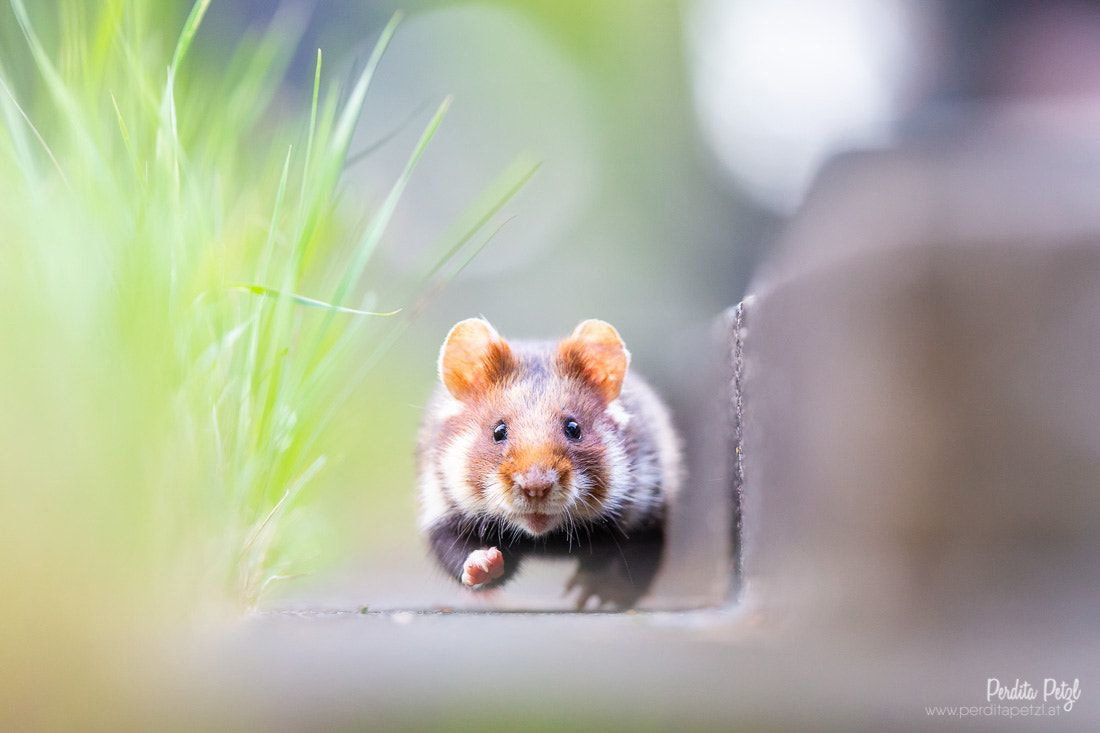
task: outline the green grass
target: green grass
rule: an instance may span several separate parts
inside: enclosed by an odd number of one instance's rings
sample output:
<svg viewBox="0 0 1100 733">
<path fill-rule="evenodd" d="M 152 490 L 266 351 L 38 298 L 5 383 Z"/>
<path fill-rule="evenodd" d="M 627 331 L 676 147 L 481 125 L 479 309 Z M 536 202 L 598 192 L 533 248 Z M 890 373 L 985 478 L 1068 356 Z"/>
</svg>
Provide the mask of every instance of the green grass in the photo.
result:
<svg viewBox="0 0 1100 733">
<path fill-rule="evenodd" d="M 380 30 L 374 50 L 348 90 L 331 81 L 319 50 L 311 91 L 293 104 L 275 104 L 302 19 L 283 13 L 219 59 L 196 59 L 194 45 L 210 1 L 198 0 L 183 21 L 171 4 L 144 0 L 66 1 L 45 6 L 14 0 L 0 27 L 0 227 L 5 237 L 0 263 L 0 336 L 8 346 L 0 360 L 0 436 L 11 456 L 0 469 L 10 533 L 31 558 L 8 569 L 25 582 L 46 567 L 141 593 L 155 592 L 187 609 L 224 601 L 251 607 L 274 582 L 309 571 L 317 539 L 292 518 L 307 515 L 332 459 L 336 418 L 352 393 L 425 305 L 499 230 L 501 209 L 538 167 L 519 159 L 446 229 L 416 278 L 391 284 L 381 295 L 368 286 L 372 265 L 411 178 L 443 123 L 451 100 L 441 99 L 386 196 L 366 206 L 340 193 L 353 137 L 398 18 Z"/>
</svg>

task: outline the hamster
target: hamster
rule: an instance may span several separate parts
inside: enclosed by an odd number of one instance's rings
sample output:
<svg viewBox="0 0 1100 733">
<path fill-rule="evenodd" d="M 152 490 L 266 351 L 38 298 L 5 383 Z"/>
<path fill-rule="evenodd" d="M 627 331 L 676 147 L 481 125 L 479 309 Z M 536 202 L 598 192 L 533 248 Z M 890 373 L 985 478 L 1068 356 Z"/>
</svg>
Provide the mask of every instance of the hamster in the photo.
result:
<svg viewBox="0 0 1100 733">
<path fill-rule="evenodd" d="M 560 342 L 508 342 L 484 318 L 459 321 L 447 334 L 438 359 L 440 382 L 426 410 L 418 439 L 417 462 L 421 528 L 434 555 L 445 572 L 474 592 L 501 586 L 514 576 L 527 556 L 576 558 L 577 571 L 566 590 L 577 590 L 577 608 L 597 606 L 630 607 L 648 590 L 662 557 L 667 513 L 681 482 L 680 443 L 665 406 L 647 384 L 629 368 L 630 355 L 615 328 L 600 320 L 586 320 Z"/>
</svg>

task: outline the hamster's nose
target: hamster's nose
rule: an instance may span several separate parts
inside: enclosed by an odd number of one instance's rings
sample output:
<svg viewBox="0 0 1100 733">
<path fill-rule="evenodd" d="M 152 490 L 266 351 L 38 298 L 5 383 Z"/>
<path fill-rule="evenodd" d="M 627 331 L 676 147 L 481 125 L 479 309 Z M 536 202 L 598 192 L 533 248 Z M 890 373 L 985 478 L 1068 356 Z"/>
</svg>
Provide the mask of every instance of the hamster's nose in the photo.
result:
<svg viewBox="0 0 1100 733">
<path fill-rule="evenodd" d="M 535 499 L 540 499 L 547 495 L 553 487 L 553 483 L 544 481 L 525 484 L 523 488 L 524 493 L 530 498 Z"/>
<path fill-rule="evenodd" d="M 549 494 L 559 479 L 557 471 L 552 470 L 530 469 L 521 473 L 513 474 L 513 479 L 518 487 L 531 499 L 541 499 Z"/>
</svg>

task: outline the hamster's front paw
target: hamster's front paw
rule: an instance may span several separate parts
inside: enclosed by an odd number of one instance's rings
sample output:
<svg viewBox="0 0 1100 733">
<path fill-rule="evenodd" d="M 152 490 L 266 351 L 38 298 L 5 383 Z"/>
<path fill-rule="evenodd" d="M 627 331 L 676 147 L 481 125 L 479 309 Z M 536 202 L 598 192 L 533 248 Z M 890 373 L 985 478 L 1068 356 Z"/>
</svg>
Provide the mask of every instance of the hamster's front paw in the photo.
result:
<svg viewBox="0 0 1100 733">
<path fill-rule="evenodd" d="M 486 584 L 501 577 L 504 572 L 504 560 L 501 551 L 495 547 L 473 551 L 466 557 L 462 579 L 463 584 L 467 586 L 477 586 Z"/>
</svg>

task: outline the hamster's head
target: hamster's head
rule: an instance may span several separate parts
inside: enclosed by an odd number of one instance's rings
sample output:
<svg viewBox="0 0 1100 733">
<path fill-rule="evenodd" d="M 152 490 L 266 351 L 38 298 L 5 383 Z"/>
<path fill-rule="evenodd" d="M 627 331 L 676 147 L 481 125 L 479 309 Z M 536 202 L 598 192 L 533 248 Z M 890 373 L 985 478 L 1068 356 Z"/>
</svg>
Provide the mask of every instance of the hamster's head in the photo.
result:
<svg viewBox="0 0 1100 733">
<path fill-rule="evenodd" d="M 569 531 L 581 523 L 616 516 L 616 487 L 623 483 L 626 452 L 622 437 L 625 413 L 617 402 L 629 362 L 629 354 L 617 331 L 604 321 L 584 320 L 568 338 L 553 344 L 510 344 L 484 319 L 467 319 L 454 326 L 444 342 L 439 359 L 440 377 L 450 396 L 442 431 L 441 477 L 447 494 L 467 516 L 500 520 L 504 526 L 536 537 L 560 528 Z"/>
</svg>

